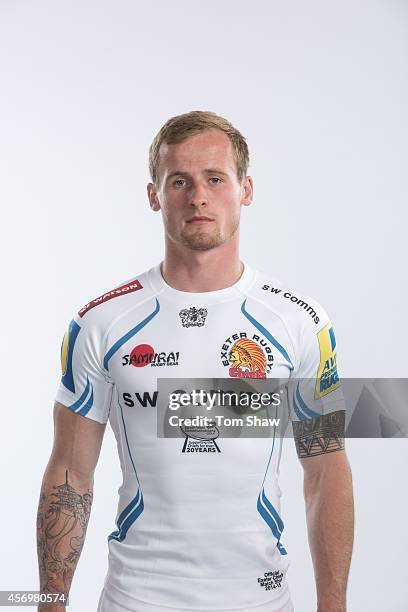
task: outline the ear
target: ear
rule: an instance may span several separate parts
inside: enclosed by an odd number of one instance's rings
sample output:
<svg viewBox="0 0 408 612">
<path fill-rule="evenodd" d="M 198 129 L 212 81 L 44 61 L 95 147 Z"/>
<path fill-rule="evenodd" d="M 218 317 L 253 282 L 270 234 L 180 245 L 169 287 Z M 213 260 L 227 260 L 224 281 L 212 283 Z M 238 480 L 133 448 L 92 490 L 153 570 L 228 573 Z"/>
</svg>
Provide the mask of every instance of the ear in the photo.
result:
<svg viewBox="0 0 408 612">
<path fill-rule="evenodd" d="M 253 199 L 253 182 L 252 177 L 248 176 L 246 176 L 242 184 L 242 191 L 241 204 L 247 206 L 251 204 Z"/>
<path fill-rule="evenodd" d="M 150 205 L 151 209 L 156 212 L 160 210 L 161 208 L 160 204 L 155 187 L 153 183 L 148 183 L 147 188 L 147 192 Z"/>
</svg>

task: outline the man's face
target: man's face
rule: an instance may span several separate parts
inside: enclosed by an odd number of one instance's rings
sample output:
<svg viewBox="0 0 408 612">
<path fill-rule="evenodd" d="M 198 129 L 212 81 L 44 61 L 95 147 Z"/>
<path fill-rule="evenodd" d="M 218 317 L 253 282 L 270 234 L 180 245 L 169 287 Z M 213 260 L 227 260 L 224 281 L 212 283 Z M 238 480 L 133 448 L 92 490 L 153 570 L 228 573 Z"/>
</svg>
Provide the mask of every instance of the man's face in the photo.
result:
<svg viewBox="0 0 408 612">
<path fill-rule="evenodd" d="M 225 133 L 215 129 L 209 129 L 177 144 L 162 145 L 160 149 L 159 182 L 157 192 L 149 182 L 148 193 L 152 210 L 161 210 L 166 233 L 170 240 L 194 250 L 208 250 L 219 246 L 230 240 L 236 233 L 239 226 L 241 205 L 249 205 L 252 199 L 252 179 L 247 177 L 239 181 L 231 142 Z"/>
</svg>

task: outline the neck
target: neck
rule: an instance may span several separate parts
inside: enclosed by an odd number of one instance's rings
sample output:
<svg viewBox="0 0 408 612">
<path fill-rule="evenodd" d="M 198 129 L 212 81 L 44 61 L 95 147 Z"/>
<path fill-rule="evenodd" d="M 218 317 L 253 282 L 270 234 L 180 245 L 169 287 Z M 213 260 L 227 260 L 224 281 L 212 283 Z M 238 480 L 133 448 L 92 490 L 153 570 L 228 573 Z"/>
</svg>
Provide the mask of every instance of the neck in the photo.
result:
<svg viewBox="0 0 408 612">
<path fill-rule="evenodd" d="M 238 241 L 233 239 L 218 247 L 204 251 L 196 251 L 166 240 L 165 255 L 161 268 L 162 275 L 167 284 L 178 290 L 197 293 L 220 290 L 231 286 L 237 282 L 243 273 L 243 265 L 239 258 Z"/>
</svg>

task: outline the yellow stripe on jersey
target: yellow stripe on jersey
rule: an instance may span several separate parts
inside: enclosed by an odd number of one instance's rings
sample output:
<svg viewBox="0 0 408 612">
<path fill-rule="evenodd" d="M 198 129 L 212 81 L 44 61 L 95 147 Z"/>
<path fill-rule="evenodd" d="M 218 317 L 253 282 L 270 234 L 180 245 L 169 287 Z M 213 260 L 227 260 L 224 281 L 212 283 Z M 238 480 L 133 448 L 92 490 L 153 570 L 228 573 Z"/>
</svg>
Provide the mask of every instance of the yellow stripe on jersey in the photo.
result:
<svg viewBox="0 0 408 612">
<path fill-rule="evenodd" d="M 61 349 L 61 364 L 62 376 L 66 373 L 68 361 L 68 350 L 69 344 L 70 326 L 69 326 L 64 335 L 62 344 Z"/>
</svg>

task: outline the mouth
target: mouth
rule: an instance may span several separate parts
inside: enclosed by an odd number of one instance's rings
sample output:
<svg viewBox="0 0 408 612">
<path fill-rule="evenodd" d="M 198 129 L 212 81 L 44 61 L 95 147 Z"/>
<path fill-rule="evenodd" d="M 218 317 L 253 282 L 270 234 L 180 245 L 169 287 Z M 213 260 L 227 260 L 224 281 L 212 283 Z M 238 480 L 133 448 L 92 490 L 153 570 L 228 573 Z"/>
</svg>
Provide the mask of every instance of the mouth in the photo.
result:
<svg viewBox="0 0 408 612">
<path fill-rule="evenodd" d="M 213 222 L 214 220 L 208 217 L 202 216 L 196 216 L 191 218 L 186 221 L 188 224 L 199 224 L 204 223 Z"/>
</svg>

